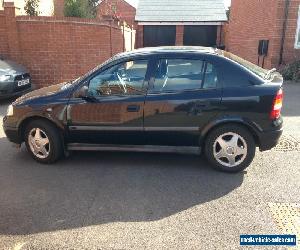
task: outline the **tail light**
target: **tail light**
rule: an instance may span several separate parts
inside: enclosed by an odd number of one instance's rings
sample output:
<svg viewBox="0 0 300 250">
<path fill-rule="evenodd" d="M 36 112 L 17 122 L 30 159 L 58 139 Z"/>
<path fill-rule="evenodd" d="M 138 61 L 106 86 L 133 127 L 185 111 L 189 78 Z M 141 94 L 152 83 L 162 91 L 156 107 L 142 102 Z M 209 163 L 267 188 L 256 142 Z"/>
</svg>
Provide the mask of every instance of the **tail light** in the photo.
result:
<svg viewBox="0 0 300 250">
<path fill-rule="evenodd" d="M 283 91 L 281 88 L 277 93 L 274 99 L 273 106 L 272 104 L 272 109 L 270 115 L 270 119 L 274 120 L 279 118 L 281 113 L 281 111 L 283 104 Z"/>
</svg>

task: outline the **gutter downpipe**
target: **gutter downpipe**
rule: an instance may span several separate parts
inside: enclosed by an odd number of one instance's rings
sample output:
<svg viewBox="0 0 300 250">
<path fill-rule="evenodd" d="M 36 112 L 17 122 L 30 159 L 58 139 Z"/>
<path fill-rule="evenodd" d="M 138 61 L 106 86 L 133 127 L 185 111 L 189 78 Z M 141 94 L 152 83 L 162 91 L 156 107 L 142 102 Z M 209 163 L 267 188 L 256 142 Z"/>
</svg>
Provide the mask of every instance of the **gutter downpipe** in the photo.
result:
<svg viewBox="0 0 300 250">
<path fill-rule="evenodd" d="M 279 65 L 281 65 L 283 61 L 283 58 L 284 46 L 286 34 L 287 22 L 288 17 L 289 13 L 290 0 L 285 0 L 285 13 L 283 25 L 282 30 L 281 45 L 280 50 L 279 61 Z"/>
</svg>

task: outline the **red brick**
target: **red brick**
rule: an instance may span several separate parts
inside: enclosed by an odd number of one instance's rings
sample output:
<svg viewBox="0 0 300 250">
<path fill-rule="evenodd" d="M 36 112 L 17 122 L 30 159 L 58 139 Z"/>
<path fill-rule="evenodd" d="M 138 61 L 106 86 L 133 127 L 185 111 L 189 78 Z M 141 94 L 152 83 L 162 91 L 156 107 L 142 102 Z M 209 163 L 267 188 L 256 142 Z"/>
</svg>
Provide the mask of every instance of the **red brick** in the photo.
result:
<svg viewBox="0 0 300 250">
<path fill-rule="evenodd" d="M 101 19 L 105 19 L 109 17 L 115 16 L 119 17 L 120 20 L 124 20 L 127 23 L 132 25 L 136 23 L 135 22 L 136 9 L 124 0 L 104 0 L 99 4 L 98 8 L 98 12 L 97 17 Z"/>
<path fill-rule="evenodd" d="M 87 72 L 92 68 L 106 60 L 113 55 L 124 50 L 123 28 L 127 32 L 135 32 L 128 27 L 123 27 L 120 23 L 103 21 L 96 19 L 64 18 L 65 17 L 41 17 L 15 16 L 14 6 L 5 6 L 4 12 L 0 12 L 0 53 L 5 55 L 28 68 L 32 76 L 33 82 L 35 86 L 40 87 L 73 79 Z M 132 39 L 129 35 L 129 45 Z"/>
<path fill-rule="evenodd" d="M 270 40 L 269 49 L 269 53 L 265 60 L 265 68 L 278 67 L 279 65 L 280 51 L 281 44 L 282 30 L 284 20 L 285 6 L 285 0 L 232 0 L 231 14 L 228 31 L 226 34 L 226 49 L 254 63 L 257 63 L 258 54 L 257 53 L 259 40 L 263 39 Z M 300 58 L 300 50 L 294 48 L 296 30 L 300 0 L 291 0 L 286 31 L 286 38 L 284 42 L 283 61 L 284 64 L 293 62 L 295 60 Z"/>
</svg>

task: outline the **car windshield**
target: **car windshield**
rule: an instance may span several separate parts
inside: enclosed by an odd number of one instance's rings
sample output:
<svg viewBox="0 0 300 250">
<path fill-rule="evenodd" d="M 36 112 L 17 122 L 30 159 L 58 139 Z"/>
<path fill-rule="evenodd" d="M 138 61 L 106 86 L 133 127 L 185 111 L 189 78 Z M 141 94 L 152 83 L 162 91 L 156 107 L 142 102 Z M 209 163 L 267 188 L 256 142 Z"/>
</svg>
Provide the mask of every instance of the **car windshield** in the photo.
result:
<svg viewBox="0 0 300 250">
<path fill-rule="evenodd" d="M 269 73 L 269 71 L 258 66 L 250 62 L 235 55 L 229 52 L 223 51 L 223 56 L 230 59 L 243 66 L 258 76 L 264 79 L 265 79 L 268 77 Z"/>
</svg>

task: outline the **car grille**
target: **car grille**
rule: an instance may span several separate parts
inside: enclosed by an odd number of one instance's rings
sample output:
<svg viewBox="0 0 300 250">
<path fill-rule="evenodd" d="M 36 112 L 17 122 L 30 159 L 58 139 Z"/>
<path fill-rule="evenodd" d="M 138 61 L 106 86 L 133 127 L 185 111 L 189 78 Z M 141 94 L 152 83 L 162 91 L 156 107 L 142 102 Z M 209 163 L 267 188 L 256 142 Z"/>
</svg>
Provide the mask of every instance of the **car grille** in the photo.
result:
<svg viewBox="0 0 300 250">
<path fill-rule="evenodd" d="M 23 80 L 29 78 L 30 78 L 30 74 L 28 73 L 24 73 L 26 74 L 18 75 L 15 77 L 15 81 Z"/>
</svg>

